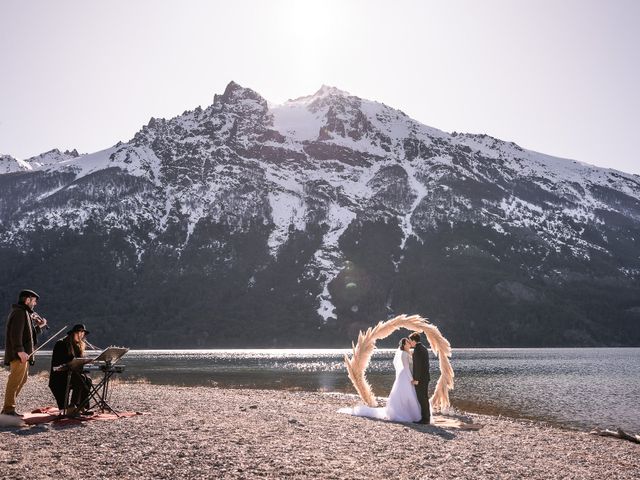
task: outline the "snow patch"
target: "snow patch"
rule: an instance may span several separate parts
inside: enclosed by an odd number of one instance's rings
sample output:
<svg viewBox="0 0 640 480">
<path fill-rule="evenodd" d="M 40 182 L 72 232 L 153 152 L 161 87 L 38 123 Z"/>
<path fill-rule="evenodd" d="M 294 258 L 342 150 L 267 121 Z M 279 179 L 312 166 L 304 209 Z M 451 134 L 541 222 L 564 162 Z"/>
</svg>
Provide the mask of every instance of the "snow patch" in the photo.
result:
<svg viewBox="0 0 640 480">
<path fill-rule="evenodd" d="M 320 129 L 324 126 L 325 122 L 324 116 L 320 113 L 312 113 L 305 105 L 293 104 L 284 104 L 272 108 L 271 112 L 273 115 L 273 126 L 278 132 L 298 142 L 316 140 L 319 135 Z"/>
<path fill-rule="evenodd" d="M 413 236 L 421 241 L 420 237 L 415 234 L 411 218 L 416 209 L 428 193 L 428 190 L 424 184 L 418 180 L 416 167 L 406 160 L 402 165 L 408 175 L 408 181 L 411 188 L 416 197 L 407 213 L 400 217 L 400 226 L 403 233 L 403 237 L 401 241 L 400 249 L 404 250 L 407 241 L 409 237 Z"/>
<path fill-rule="evenodd" d="M 323 291 L 318 297 L 319 303 L 318 314 L 323 318 L 325 322 L 330 318 L 335 316 L 335 308 L 330 299 L 330 294 L 328 288 L 329 283 L 337 276 L 340 270 L 338 266 L 342 256 L 338 246 L 339 239 L 348 227 L 351 222 L 356 218 L 356 214 L 349 209 L 332 202 L 327 212 L 326 223 L 328 223 L 329 229 L 323 237 L 322 244 L 319 250 L 314 254 L 314 261 L 321 271 L 320 280 L 323 287 Z"/>
<path fill-rule="evenodd" d="M 268 244 L 272 255 L 274 256 L 279 246 L 286 242 L 291 228 L 301 231 L 305 230 L 306 223 L 305 218 L 306 210 L 306 206 L 303 199 L 299 196 L 293 193 L 286 191 L 277 191 L 275 192 L 270 192 L 268 196 L 274 228 L 269 237 Z"/>
</svg>

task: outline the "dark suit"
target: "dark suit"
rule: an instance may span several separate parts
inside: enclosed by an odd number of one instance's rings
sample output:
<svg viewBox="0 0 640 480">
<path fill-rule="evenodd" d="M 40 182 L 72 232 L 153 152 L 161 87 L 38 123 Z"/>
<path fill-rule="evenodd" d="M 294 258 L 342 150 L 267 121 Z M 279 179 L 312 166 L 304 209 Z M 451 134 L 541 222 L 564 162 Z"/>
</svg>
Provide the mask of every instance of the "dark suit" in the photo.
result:
<svg viewBox="0 0 640 480">
<path fill-rule="evenodd" d="M 428 423 L 430 420 L 430 410 L 428 396 L 428 384 L 430 380 L 429 369 L 429 363 L 428 350 L 422 343 L 417 342 L 414 348 L 413 355 L 413 379 L 419 382 L 415 387 L 422 414 L 421 422 Z"/>
</svg>

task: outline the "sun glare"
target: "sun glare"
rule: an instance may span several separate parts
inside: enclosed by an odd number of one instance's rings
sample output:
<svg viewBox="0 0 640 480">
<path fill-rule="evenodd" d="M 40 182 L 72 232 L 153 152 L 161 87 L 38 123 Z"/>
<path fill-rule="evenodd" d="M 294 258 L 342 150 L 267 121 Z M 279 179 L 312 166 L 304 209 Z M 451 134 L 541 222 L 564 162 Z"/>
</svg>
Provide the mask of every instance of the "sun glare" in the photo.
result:
<svg viewBox="0 0 640 480">
<path fill-rule="evenodd" d="M 314 78 L 316 83 L 319 79 L 325 78 L 332 62 L 340 48 L 342 33 L 349 23 L 349 5 L 342 2 L 325 2 L 289 1 L 277 4 L 274 21 L 274 27 L 287 45 L 288 50 L 296 67 L 295 75 L 308 79 Z"/>
</svg>

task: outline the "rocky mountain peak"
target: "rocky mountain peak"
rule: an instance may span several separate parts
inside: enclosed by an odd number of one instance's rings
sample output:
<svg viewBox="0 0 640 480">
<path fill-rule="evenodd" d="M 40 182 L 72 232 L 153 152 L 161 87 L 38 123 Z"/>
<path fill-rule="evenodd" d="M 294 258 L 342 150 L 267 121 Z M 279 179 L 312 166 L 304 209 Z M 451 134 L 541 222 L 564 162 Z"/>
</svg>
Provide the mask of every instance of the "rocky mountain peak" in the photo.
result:
<svg viewBox="0 0 640 480">
<path fill-rule="evenodd" d="M 32 166 L 33 169 L 49 169 L 68 161 L 78 158 L 80 156 L 76 149 L 63 151 L 62 152 L 56 148 L 46 152 L 30 158 L 25 161 Z"/>
<path fill-rule="evenodd" d="M 81 155 L 79 153 L 75 148 L 72 150 L 66 150 L 63 152 L 64 154 L 74 158 L 76 158 Z"/>
<path fill-rule="evenodd" d="M 347 96 L 351 96 L 349 93 L 336 87 L 325 85 L 323 84 L 320 88 L 314 95 L 316 97 L 326 96 L 330 95 Z"/>
<path fill-rule="evenodd" d="M 265 114 L 268 108 L 267 102 L 264 98 L 252 89 L 243 87 L 232 80 L 227 86 L 223 94 L 214 96 L 214 107 L 218 106 L 224 110 L 240 113 L 247 113 L 253 112 Z"/>
<path fill-rule="evenodd" d="M 10 155 L 6 155 L 0 154 L 0 174 L 11 173 L 21 171 L 26 171 L 34 169 L 29 163 L 15 158 Z"/>
<path fill-rule="evenodd" d="M 311 95 L 303 96 L 294 99 L 290 99 L 284 104 L 293 106 L 298 105 L 308 106 L 317 101 L 331 96 L 338 97 L 347 97 L 351 96 L 348 92 L 344 91 L 332 86 L 322 85 L 318 91 Z"/>
</svg>

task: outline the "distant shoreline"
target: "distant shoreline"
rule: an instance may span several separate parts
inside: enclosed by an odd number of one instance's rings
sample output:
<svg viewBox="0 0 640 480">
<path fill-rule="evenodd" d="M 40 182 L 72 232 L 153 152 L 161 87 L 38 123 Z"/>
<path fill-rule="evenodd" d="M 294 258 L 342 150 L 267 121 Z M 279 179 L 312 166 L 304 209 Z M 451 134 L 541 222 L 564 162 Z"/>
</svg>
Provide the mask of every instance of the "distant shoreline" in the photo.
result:
<svg viewBox="0 0 640 480">
<path fill-rule="evenodd" d="M 191 348 L 185 347 L 173 348 L 169 347 L 165 348 L 130 348 L 129 353 L 140 352 L 203 352 L 207 351 L 218 352 L 255 352 L 259 353 L 266 352 L 280 352 L 285 351 L 290 352 L 321 351 L 343 353 L 348 353 L 352 351 L 352 346 L 347 347 L 278 347 L 268 348 L 264 347 L 246 348 L 239 347 L 237 348 L 209 348 L 197 347 Z M 584 346 L 528 347 L 452 347 L 452 351 L 493 350 L 558 350 L 579 349 L 583 350 L 592 349 L 639 349 L 640 345 L 636 346 L 598 346 L 588 347 Z M 397 347 L 378 347 L 375 351 L 394 351 Z M 44 354 L 51 355 L 52 349 L 42 349 L 35 355 Z M 4 346 L 0 346 L 0 353 L 4 353 Z M 4 359 L 3 354 L 0 354 L 0 364 Z M 94 350 L 88 350 L 89 353 Z"/>
</svg>

